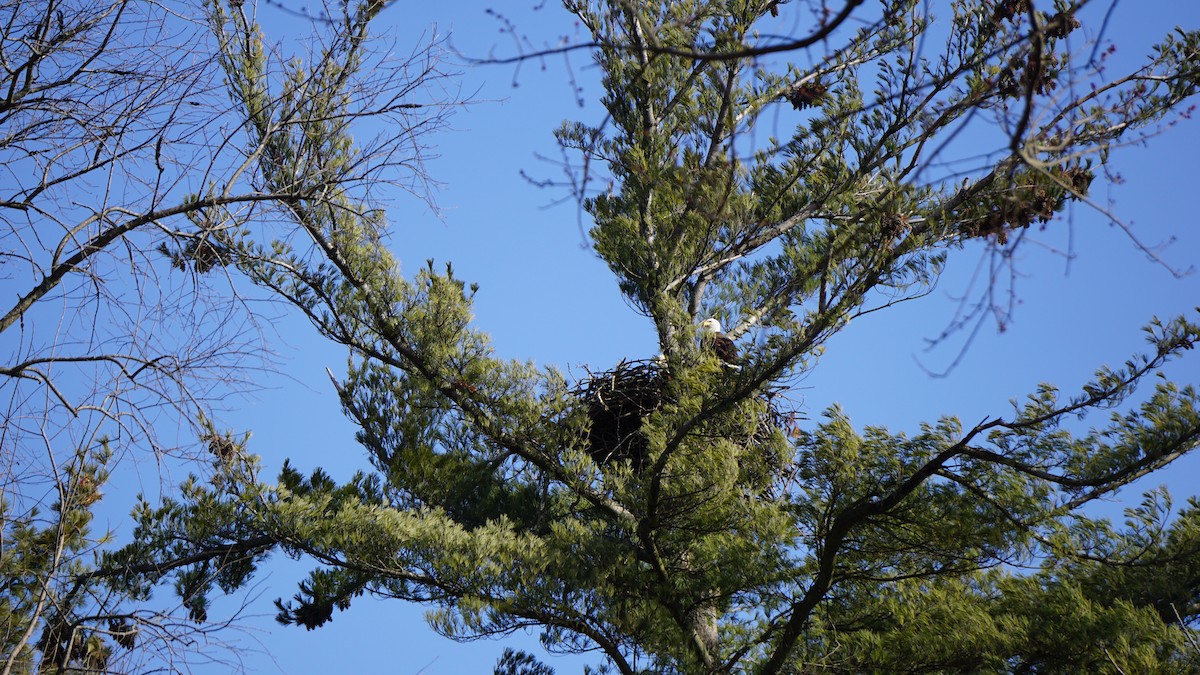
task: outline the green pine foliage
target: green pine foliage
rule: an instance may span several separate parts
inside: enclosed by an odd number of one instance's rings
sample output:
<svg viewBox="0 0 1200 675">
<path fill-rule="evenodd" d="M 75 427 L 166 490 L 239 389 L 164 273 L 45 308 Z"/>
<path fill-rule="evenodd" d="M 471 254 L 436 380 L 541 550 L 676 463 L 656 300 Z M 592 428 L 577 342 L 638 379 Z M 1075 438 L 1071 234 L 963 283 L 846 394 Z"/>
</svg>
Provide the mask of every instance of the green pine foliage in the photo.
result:
<svg viewBox="0 0 1200 675">
<path fill-rule="evenodd" d="M 0 500 L 4 547 L 0 554 L 0 578 L 4 587 L 0 597 L 0 649 L 11 672 L 24 673 L 106 668 L 114 649 L 133 646 L 136 635 L 120 616 L 114 616 L 110 625 L 97 627 L 90 619 L 91 597 L 102 585 L 87 576 L 94 553 L 109 539 L 109 534 L 92 532 L 93 506 L 102 498 L 112 454 L 105 439 L 93 452 L 77 451 L 72 460 L 63 464 L 64 475 L 56 490 L 57 495 L 47 512 L 12 499 Z"/>
<path fill-rule="evenodd" d="M 578 195 L 594 222 L 591 239 L 632 305 L 653 322 L 664 357 L 637 386 L 655 387 L 638 431 L 645 456 L 607 461 L 591 444 L 595 405 L 557 370 L 498 359 L 472 317 L 473 286 L 433 262 L 407 277 L 383 238 L 387 225 L 368 197 L 309 177 L 353 170 L 358 150 L 336 113 L 349 103 L 374 5 L 359 6 L 316 64 L 271 64 L 257 30 L 239 13 L 214 10 L 231 95 L 245 116 L 260 180 L 295 194 L 283 215 L 307 237 L 265 239 L 250 227 L 230 247 L 242 272 L 291 301 L 325 337 L 350 347 L 349 372 L 337 383 L 344 411 L 356 423 L 369 466 L 345 484 L 288 467 L 276 482 L 262 481 L 249 457 L 223 463 L 215 484 L 189 483 L 180 499 L 144 512 L 140 554 L 160 556 L 153 582 L 171 574 L 196 613 L 213 585 L 194 582 L 196 566 L 222 560 L 221 588 L 237 586 L 271 546 L 315 563 L 313 574 L 279 610 L 280 621 L 316 629 L 364 593 L 428 604 L 435 629 L 460 640 L 537 627 L 553 651 L 599 650 L 613 672 L 802 672 L 1173 673 L 1200 670 L 1197 504 L 1172 517 L 1162 495 L 1151 495 L 1122 528 L 1084 516 L 1081 507 L 1171 463 L 1200 441 L 1196 391 L 1149 378 L 1200 339 L 1200 327 L 1185 318 L 1151 322 L 1148 350 L 1068 394 L 1046 384 L 1008 411 L 970 427 L 948 416 L 907 435 L 872 426 L 859 431 L 840 407 L 796 424 L 779 393 L 790 378 L 814 368 L 828 338 L 863 314 L 928 292 L 947 258 L 974 240 L 1004 250 L 1082 198 L 1113 143 L 1155 131 L 1197 92 L 1200 33 L 1182 31 L 1167 38 L 1141 71 L 1095 80 L 1069 40 L 1087 4 L 970 0 L 937 4 L 937 21 L 919 1 L 891 0 L 871 9 L 854 2 L 814 26 L 814 40 L 841 40 L 826 59 L 772 66 L 758 31 L 789 4 L 769 1 L 595 2 L 564 2 L 592 36 L 604 81 L 605 124 L 564 123 L 558 140 L 609 174 L 610 186 Z M 986 168 L 931 181 L 932 154 L 976 114 L 992 116 L 1004 132 Z M 744 347 L 740 371 L 728 368 L 705 350 L 695 325 L 717 315 Z M 781 105 L 796 125 L 791 136 L 754 149 L 742 141 Z M 496 672 L 545 672 L 525 654 L 508 653 Z"/>
</svg>

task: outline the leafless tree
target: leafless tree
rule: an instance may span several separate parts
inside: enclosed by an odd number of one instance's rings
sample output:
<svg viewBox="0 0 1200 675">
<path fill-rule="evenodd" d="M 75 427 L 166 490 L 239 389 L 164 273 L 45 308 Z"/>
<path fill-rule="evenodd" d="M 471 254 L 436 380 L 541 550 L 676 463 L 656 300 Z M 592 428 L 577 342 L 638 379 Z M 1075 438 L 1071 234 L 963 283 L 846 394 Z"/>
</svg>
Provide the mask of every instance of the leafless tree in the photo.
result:
<svg viewBox="0 0 1200 675">
<path fill-rule="evenodd" d="M 456 96 L 446 89 L 430 90 L 447 76 L 438 68 L 436 41 L 424 44 L 400 62 L 369 53 L 371 79 L 345 91 L 353 98 L 349 119 L 316 120 L 305 114 L 331 93 L 288 78 L 282 46 L 270 46 L 254 24 L 252 9 L 235 0 L 225 9 L 203 5 L 113 0 L 15 0 L 0 8 L 0 274 L 0 581 L 0 673 L 73 667 L 119 670 L 152 651 L 170 667 L 185 636 L 225 627 L 207 622 L 202 608 L 185 606 L 191 620 L 181 621 L 171 608 L 140 608 L 145 591 L 114 593 L 88 571 L 112 535 L 88 528 L 107 479 L 118 468 L 148 461 L 167 486 L 170 468 L 225 448 L 211 421 L 271 363 L 259 318 L 233 266 L 258 235 L 244 224 L 322 190 L 363 188 L 396 175 L 406 190 L 426 192 L 420 136 L 442 124 Z M 337 173 L 309 174 L 301 157 L 290 158 L 294 181 L 262 180 L 253 161 L 281 134 L 302 134 L 307 124 L 346 124 L 365 117 L 389 118 L 388 131 Z M 286 108 L 272 129 L 249 129 L 230 102 L 225 75 L 245 65 L 231 61 L 228 41 L 241 41 L 261 53 L 262 105 Z M 315 72 L 346 54 L 329 46 L 364 39 L 347 22 L 313 22 L 314 45 L 308 65 Z M 127 512 L 133 496 L 114 495 L 105 504 Z M 416 92 L 436 98 L 433 106 L 413 101 Z M 329 16 L 355 11 L 330 7 Z M 286 240 L 290 235 L 280 230 L 268 236 Z"/>
</svg>

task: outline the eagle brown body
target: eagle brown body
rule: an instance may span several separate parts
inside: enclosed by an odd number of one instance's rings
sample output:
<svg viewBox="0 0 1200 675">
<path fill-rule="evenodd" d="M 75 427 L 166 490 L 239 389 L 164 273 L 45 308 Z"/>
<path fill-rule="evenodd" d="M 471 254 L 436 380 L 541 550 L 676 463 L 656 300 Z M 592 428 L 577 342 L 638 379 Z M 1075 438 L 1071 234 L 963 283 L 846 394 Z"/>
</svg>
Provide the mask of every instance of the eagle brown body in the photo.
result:
<svg viewBox="0 0 1200 675">
<path fill-rule="evenodd" d="M 738 362 L 738 350 L 736 345 L 730 337 L 723 333 L 721 323 L 715 318 L 709 318 L 701 323 L 701 327 L 705 332 L 703 339 L 708 348 L 729 368 L 740 370 L 740 366 Z"/>
</svg>

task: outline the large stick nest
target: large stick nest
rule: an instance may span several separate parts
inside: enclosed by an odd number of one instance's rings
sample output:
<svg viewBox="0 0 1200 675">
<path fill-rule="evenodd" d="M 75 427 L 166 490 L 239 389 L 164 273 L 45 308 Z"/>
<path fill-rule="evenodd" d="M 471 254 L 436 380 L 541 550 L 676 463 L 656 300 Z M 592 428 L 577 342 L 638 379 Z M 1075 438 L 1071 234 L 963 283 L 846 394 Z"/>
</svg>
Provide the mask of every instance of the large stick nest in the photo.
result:
<svg viewBox="0 0 1200 675">
<path fill-rule="evenodd" d="M 575 391 L 575 396 L 586 405 L 590 422 L 588 439 L 589 453 L 598 465 L 627 460 L 640 468 L 648 454 L 648 443 L 641 431 L 643 420 L 662 405 L 667 374 L 664 368 L 654 361 L 622 361 L 611 371 L 592 375 L 581 381 Z"/>
<path fill-rule="evenodd" d="M 668 375 L 664 364 L 649 360 L 623 361 L 610 371 L 594 374 L 581 381 L 574 391 L 575 396 L 586 406 L 589 419 L 588 450 L 594 461 L 601 466 L 620 461 L 630 461 L 635 469 L 640 469 L 646 461 L 649 453 L 648 440 L 641 430 L 645 419 L 666 403 Z M 779 429 L 788 427 L 790 416 L 777 409 L 775 391 L 760 395 L 767 405 L 752 435 L 742 439 L 733 439 L 748 445 L 763 442 Z"/>
</svg>

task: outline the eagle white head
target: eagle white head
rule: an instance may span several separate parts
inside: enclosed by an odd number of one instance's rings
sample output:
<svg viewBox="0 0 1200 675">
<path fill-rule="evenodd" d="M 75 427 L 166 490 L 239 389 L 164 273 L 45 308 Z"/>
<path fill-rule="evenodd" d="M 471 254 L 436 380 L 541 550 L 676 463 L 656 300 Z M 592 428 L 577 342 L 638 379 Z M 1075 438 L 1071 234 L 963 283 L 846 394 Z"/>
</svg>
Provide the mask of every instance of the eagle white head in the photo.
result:
<svg viewBox="0 0 1200 675">
<path fill-rule="evenodd" d="M 718 334 L 723 333 L 722 326 L 719 320 L 715 318 L 709 318 L 700 323 L 700 327 L 704 330 L 711 333 Z"/>
</svg>

